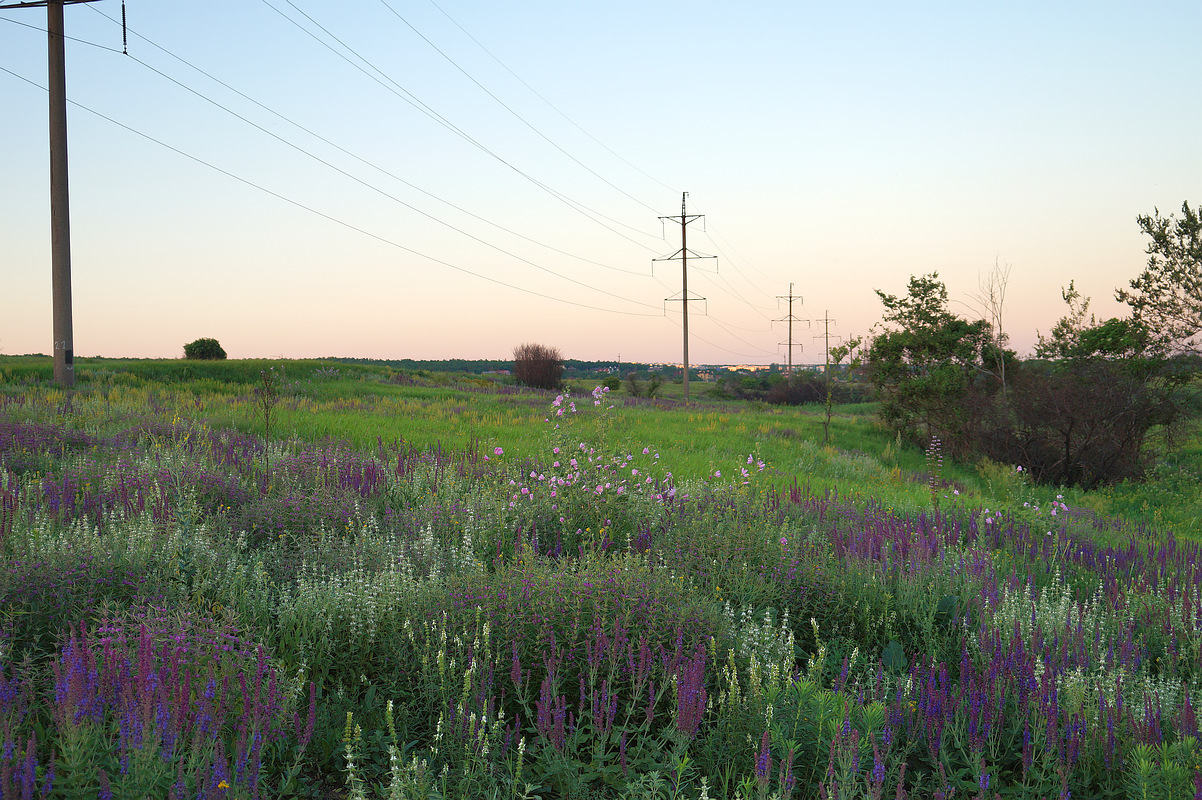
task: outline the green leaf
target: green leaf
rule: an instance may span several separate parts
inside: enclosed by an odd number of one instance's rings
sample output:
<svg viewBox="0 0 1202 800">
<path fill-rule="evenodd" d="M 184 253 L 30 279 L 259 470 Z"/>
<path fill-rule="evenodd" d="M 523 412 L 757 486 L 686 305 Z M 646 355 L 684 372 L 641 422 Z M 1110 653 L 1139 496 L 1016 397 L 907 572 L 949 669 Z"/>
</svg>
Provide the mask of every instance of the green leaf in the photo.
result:
<svg viewBox="0 0 1202 800">
<path fill-rule="evenodd" d="M 906 671 L 908 667 L 908 660 L 901 644 L 896 640 L 891 640 L 882 653 L 882 662 L 885 668 L 892 674 L 900 674 Z"/>
<path fill-rule="evenodd" d="M 936 624 L 945 627 L 949 627 L 952 623 L 958 610 L 959 600 L 958 596 L 954 595 L 945 595 L 940 598 L 937 606 L 934 618 Z"/>
</svg>

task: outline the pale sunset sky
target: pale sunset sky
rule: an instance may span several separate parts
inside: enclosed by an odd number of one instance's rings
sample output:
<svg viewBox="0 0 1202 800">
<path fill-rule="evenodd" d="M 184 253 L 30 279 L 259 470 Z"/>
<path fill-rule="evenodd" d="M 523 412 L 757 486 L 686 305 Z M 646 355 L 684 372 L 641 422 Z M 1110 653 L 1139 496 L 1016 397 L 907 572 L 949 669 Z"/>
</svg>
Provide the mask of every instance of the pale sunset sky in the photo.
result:
<svg viewBox="0 0 1202 800">
<path fill-rule="evenodd" d="M 785 362 L 784 294 L 797 294 L 794 363 L 822 362 L 824 317 L 833 338 L 867 334 L 882 312 L 874 290 L 903 294 L 910 276 L 938 271 L 959 311 L 976 319 L 979 284 L 997 264 L 1010 269 L 1003 326 L 1024 355 L 1065 311 L 1060 289 L 1073 280 L 1101 318 L 1123 313 L 1112 296 L 1144 267 L 1146 243 L 1135 217 L 1202 201 L 1202 1 L 1118 2 L 711 2 L 392 0 L 213 0 L 203 3 L 127 0 L 128 55 L 122 54 L 121 0 L 66 6 L 75 353 L 79 356 L 177 357 L 195 337 L 217 337 L 232 357 L 508 358 L 522 341 L 555 345 L 569 358 L 655 362 L 681 360 L 681 263 L 652 261 L 680 250 L 680 226 L 657 217 L 681 214 L 681 192 L 688 192 L 689 250 L 719 257 L 690 265 L 690 347 L 691 363 Z M 45 9 L 0 9 L 0 354 L 52 352 Z"/>
</svg>

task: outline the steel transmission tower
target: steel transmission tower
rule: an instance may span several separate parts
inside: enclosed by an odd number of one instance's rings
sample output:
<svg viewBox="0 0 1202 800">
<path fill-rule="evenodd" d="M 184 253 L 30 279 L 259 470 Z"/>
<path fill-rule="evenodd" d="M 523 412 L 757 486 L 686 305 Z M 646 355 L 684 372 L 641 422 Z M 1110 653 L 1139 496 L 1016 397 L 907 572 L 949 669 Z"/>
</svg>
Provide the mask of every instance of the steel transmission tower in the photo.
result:
<svg viewBox="0 0 1202 800">
<path fill-rule="evenodd" d="M 829 373 L 830 363 L 829 359 L 830 353 L 830 349 L 829 345 L 831 338 L 841 340 L 842 336 L 835 334 L 831 334 L 829 331 L 830 324 L 836 322 L 836 320 L 829 318 L 829 310 L 827 310 L 823 319 L 818 321 L 824 323 L 824 334 L 813 337 L 816 339 L 825 339 L 825 352 L 826 350 L 824 373 L 829 382 Z"/>
<path fill-rule="evenodd" d="M 67 122 L 65 67 L 64 5 L 97 1 L 93 0 L 32 0 L 0 5 L 0 9 L 43 7 L 47 9 L 49 99 L 49 136 L 51 215 L 52 282 L 54 381 L 68 388 L 74 384 L 70 233 L 68 178 Z"/>
<path fill-rule="evenodd" d="M 682 292 L 679 300 L 682 304 L 683 312 L 683 391 L 685 404 L 689 403 L 689 363 L 688 304 L 690 300 L 704 300 L 704 297 L 690 298 L 688 292 L 688 258 L 716 258 L 716 256 L 702 255 L 690 252 L 687 247 L 687 226 L 705 215 L 686 215 L 687 192 L 682 192 L 682 211 L 680 216 L 663 216 L 659 218 L 678 221 L 681 227 L 682 246 L 678 251 L 670 256 L 654 259 L 652 262 L 674 260 L 680 260 L 682 264 Z M 676 298 L 665 298 L 665 302 L 676 301 Z"/>
<path fill-rule="evenodd" d="M 773 321 L 788 323 L 787 360 L 787 375 L 791 377 L 793 365 L 792 357 L 794 344 L 792 328 L 794 322 L 805 323 L 808 327 L 810 324 L 810 320 L 797 319 L 793 314 L 793 304 L 794 300 L 804 302 L 802 297 L 793 295 L 793 288 L 794 284 L 790 283 L 788 296 L 777 296 L 778 301 L 783 300 L 787 300 L 788 304 L 788 312 L 787 316 Z M 781 344 L 787 344 L 783 342 Z"/>
</svg>

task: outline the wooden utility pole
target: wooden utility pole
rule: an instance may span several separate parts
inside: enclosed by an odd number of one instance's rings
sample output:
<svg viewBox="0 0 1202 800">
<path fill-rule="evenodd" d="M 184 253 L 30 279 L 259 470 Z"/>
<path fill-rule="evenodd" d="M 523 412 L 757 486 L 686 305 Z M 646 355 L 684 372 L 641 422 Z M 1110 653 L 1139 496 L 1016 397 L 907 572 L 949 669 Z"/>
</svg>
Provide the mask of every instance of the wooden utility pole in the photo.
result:
<svg viewBox="0 0 1202 800">
<path fill-rule="evenodd" d="M 777 296 L 777 300 L 787 300 L 788 304 L 788 313 L 786 317 L 773 321 L 787 321 L 788 325 L 787 360 L 787 376 L 791 377 L 792 371 L 792 356 L 794 343 L 792 330 L 793 322 L 803 322 L 809 327 L 810 321 L 795 318 L 793 314 L 793 300 L 803 301 L 803 297 L 793 295 L 793 288 L 794 284 L 790 283 L 788 296 Z"/>
<path fill-rule="evenodd" d="M 689 339 L 688 330 L 688 304 L 691 299 L 698 299 L 703 300 L 704 298 L 690 298 L 688 292 L 687 278 L 688 274 L 687 268 L 688 258 L 716 258 L 716 256 L 700 255 L 690 252 L 687 248 L 687 225 L 695 220 L 703 218 L 704 215 L 686 215 L 687 192 L 682 192 L 682 212 L 679 217 L 671 216 L 661 216 L 660 219 L 669 219 L 679 221 L 681 226 L 682 246 L 680 250 L 668 257 L 653 259 L 653 261 L 682 260 L 682 292 L 680 300 L 683 308 L 683 394 L 685 403 L 689 403 L 689 372 L 690 368 L 688 348 Z M 666 298 L 665 302 L 674 301 L 676 298 Z"/>
<path fill-rule="evenodd" d="M 59 386 L 70 387 L 74 384 L 70 233 L 69 210 L 65 54 L 64 5 L 97 0 L 35 0 L 1 5 L 0 10 L 13 8 L 46 7 L 47 11 L 51 220 L 53 337 L 54 379 Z"/>
</svg>

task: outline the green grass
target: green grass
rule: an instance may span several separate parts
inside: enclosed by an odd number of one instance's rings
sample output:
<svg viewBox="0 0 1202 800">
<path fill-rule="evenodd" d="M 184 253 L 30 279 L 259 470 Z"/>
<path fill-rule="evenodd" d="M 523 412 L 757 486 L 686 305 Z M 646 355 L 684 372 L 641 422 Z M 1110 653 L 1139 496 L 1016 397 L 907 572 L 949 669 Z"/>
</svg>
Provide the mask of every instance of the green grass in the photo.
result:
<svg viewBox="0 0 1202 800">
<path fill-rule="evenodd" d="M 886 717 L 914 713 L 924 681 L 902 679 L 934 660 L 948 663 L 950 679 L 966 698 L 973 680 L 959 683 L 963 668 L 986 680 L 995 654 L 984 646 L 990 630 L 1037 654 L 1063 688 L 1062 719 L 1094 717 L 1107 681 L 1119 676 L 1141 709 L 1143 692 L 1174 709 L 1183 692 L 1202 700 L 1191 565 L 1166 571 L 1142 550 L 1177 534 L 1196 534 L 1199 440 L 1192 440 L 1148 482 L 1089 494 L 1063 492 L 1070 507 L 1112 511 L 1164 527 L 1151 531 L 1097 526 L 1087 513 L 1051 517 L 1055 488 L 1032 488 L 1010 465 L 931 464 L 922 450 L 895 439 L 874 421 L 872 405 L 838 406 L 825 444 L 822 408 L 780 408 L 702 398 L 688 408 L 609 394 L 597 410 L 580 385 L 573 397 L 583 413 L 553 416 L 554 394 L 496 386 L 480 378 L 414 374 L 373 367 L 354 372 L 320 362 L 106 362 L 83 369 L 72 393 L 13 374 L 21 359 L 0 359 L 0 423 L 35 423 L 4 428 L 0 585 L 12 613 L 0 617 L 0 646 L 49 661 L 68 627 L 151 603 L 237 626 L 249 639 L 266 645 L 282 678 L 315 681 L 319 709 L 313 743 L 302 757 L 283 744 L 263 764 L 278 784 L 309 797 L 352 797 L 358 780 L 374 785 L 373 797 L 523 797 L 514 741 L 494 713 L 503 707 L 529 746 L 524 772 L 542 798 L 707 796 L 764 800 L 792 751 L 801 781 L 796 797 L 816 797 L 827 768 L 841 769 L 841 797 L 881 797 L 869 784 L 870 740 L 889 756 L 888 783 L 907 765 L 910 796 L 933 796 L 945 766 L 960 796 L 973 796 L 982 748 L 970 746 L 967 704 L 950 724 L 946 748 L 924 749 L 919 725 L 896 727 L 898 741 L 873 738 Z M 1056 743 L 1039 742 L 1042 762 L 1020 769 L 1013 745 L 1027 723 L 1046 736 L 1038 704 L 1011 706 L 987 743 L 989 767 L 1005 800 L 1058 795 Z M 1195 764 L 1187 741 L 1170 744 L 1146 774 L 1103 767 L 1098 749 L 1074 769 L 1073 797 L 1124 797 L 1129 785 L 1184 787 L 1178 764 Z M 30 672 L 43 689 L 21 725 L 37 727 L 43 765 L 50 753 L 74 753 L 79 765 L 106 764 L 121 725 L 92 726 L 85 732 L 100 750 L 91 762 L 79 752 L 80 732 L 53 716 L 54 682 Z M 684 736 L 677 729 L 684 661 L 705 657 L 705 725 Z M 553 445 L 577 456 L 579 442 L 603 456 L 588 465 L 589 480 L 547 484 L 538 472 L 562 477 Z M 547 701 L 564 696 L 581 724 L 558 746 L 540 717 Z M 268 450 L 255 390 L 265 369 L 282 373 Z M 59 498 L 148 497 L 144 506 L 114 504 L 106 515 L 60 512 Z M 660 478 L 669 469 L 679 495 L 630 480 L 628 493 L 593 491 L 598 482 L 624 481 L 634 467 Z M 609 734 L 604 714 L 586 700 L 614 690 L 620 694 L 624 740 Z M 1064 632 L 1093 659 L 1076 678 L 1052 640 Z M 376 442 L 407 441 L 425 452 L 397 470 L 395 450 L 376 463 Z M 154 796 L 134 775 L 164 772 L 153 752 L 114 796 Z M 656 649 L 652 669 L 631 679 L 640 634 Z M 446 728 L 440 721 L 454 706 L 462 723 L 488 720 L 484 735 Z M 754 758 L 762 740 L 775 758 L 769 783 L 758 782 Z M 859 772 L 850 767 L 855 743 L 838 733 L 845 718 L 861 740 Z M 649 787 L 675 771 L 684 788 L 676 795 Z M 368 490 L 352 479 L 370 466 L 381 477 Z M 384 783 L 405 772 L 404 793 L 386 796 Z M 1122 545 L 1105 559 L 1090 559 L 1094 544 Z M 1101 638 L 1075 635 L 1072 612 Z M 1015 623 L 1044 626 L 1022 642 Z"/>
<path fill-rule="evenodd" d="M 481 376 L 401 372 L 385 366 L 349 365 L 317 360 L 235 360 L 204 362 L 176 360 L 78 359 L 76 391 L 120 398 L 123 391 L 137 390 L 128 402 L 143 403 L 155 395 L 187 397 L 188 413 L 213 425 L 263 433 L 263 424 L 252 398 L 265 370 L 277 373 L 281 392 L 273 433 L 306 441 L 340 438 L 362 449 L 396 441 L 455 449 L 502 446 L 512 457 L 546 459 L 547 438 L 542 423 L 554 393 L 513 388 L 505 395 L 490 391 L 499 384 Z M 579 438 L 602 443 L 616 452 L 655 447 L 680 479 L 698 479 L 743 465 L 750 454 L 771 464 L 780 482 L 796 481 L 818 491 L 833 490 L 849 500 L 879 499 L 892 509 L 921 508 L 931 504 L 925 455 L 918 447 L 895 440 L 875 419 L 876 404 L 835 405 L 828 444 L 824 443 L 825 410 L 822 406 L 788 407 L 717 400 L 700 380 L 690 385 L 695 402 L 686 408 L 679 405 L 680 383 L 664 384 L 662 403 L 631 399 L 622 388 L 610 392 L 607 402 L 623 406 L 623 413 L 603 430 L 595 430 L 591 418 L 580 423 Z M 1197 427 L 1176 453 L 1158 460 L 1147 483 L 1131 482 L 1086 493 L 1073 490 L 1026 488 L 1026 500 L 1041 505 L 1061 493 L 1073 505 L 1147 524 L 1169 526 L 1183 535 L 1202 537 L 1202 434 Z M 945 463 L 940 474 L 957 503 L 994 508 L 1012 499 L 1013 490 L 993 490 L 974 464 Z M 49 385 L 53 365 L 47 357 L 0 356 L 0 386 Z M 589 403 L 594 382 L 572 381 L 568 389 L 579 403 Z"/>
</svg>

